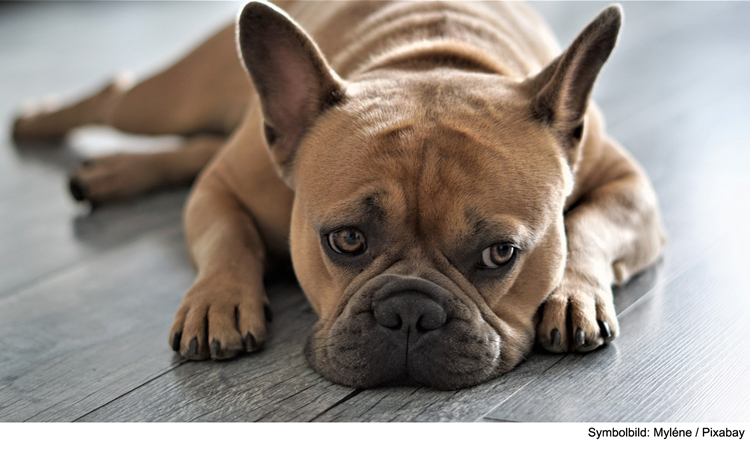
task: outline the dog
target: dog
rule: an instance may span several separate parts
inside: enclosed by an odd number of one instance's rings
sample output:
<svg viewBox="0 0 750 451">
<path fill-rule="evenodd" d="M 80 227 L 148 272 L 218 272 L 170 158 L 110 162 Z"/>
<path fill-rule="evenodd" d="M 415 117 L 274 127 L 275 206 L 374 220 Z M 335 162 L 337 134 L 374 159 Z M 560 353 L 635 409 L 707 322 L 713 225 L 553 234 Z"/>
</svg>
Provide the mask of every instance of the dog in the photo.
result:
<svg viewBox="0 0 750 451">
<path fill-rule="evenodd" d="M 376 2 L 251 2 L 244 6 L 238 18 L 170 68 L 135 85 L 121 77 L 76 104 L 22 114 L 13 125 L 15 140 L 60 139 L 73 127 L 103 123 L 134 134 L 182 134 L 187 140 L 179 151 L 150 154 L 117 154 L 97 158 L 79 166 L 69 184 L 74 198 L 99 203 L 134 196 L 160 186 L 196 179 L 184 216 L 186 240 L 198 274 L 175 316 L 168 343 L 186 359 L 226 359 L 263 348 L 270 311 L 263 276 L 290 259 L 298 282 L 319 317 L 304 349 L 311 367 L 333 382 L 361 388 L 393 384 L 414 384 L 452 390 L 481 383 L 513 369 L 537 344 L 550 352 L 588 352 L 610 342 L 620 333 L 611 289 L 652 264 L 660 255 L 666 239 L 655 194 L 643 170 L 604 130 L 602 115 L 590 99 L 596 78 L 615 46 L 623 17 L 619 5 L 606 7 L 562 53 L 547 26 L 524 3 Z"/>
</svg>

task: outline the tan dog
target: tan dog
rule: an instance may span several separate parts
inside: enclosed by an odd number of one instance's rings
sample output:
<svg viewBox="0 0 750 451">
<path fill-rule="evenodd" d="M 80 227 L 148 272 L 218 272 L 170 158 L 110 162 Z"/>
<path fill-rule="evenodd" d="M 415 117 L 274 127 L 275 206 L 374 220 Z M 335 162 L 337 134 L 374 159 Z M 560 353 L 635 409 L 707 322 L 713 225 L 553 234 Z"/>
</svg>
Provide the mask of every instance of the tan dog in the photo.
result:
<svg viewBox="0 0 750 451">
<path fill-rule="evenodd" d="M 250 2 L 239 17 L 236 39 L 252 85 L 236 59 L 234 27 L 227 27 L 169 69 L 131 88 L 116 82 L 77 105 L 20 117 L 13 128 L 16 139 L 58 138 L 74 126 L 100 122 L 134 133 L 179 133 L 190 137 L 182 151 L 153 155 L 117 155 L 97 159 L 80 168 L 70 185 L 76 198 L 99 202 L 133 195 L 164 184 L 190 179 L 221 149 L 196 183 L 185 212 L 185 235 L 199 274 L 177 313 L 169 340 L 174 349 L 189 359 L 223 359 L 263 347 L 268 311 L 262 276 L 290 254 L 299 283 L 320 317 L 305 349 L 312 367 L 334 382 L 360 387 L 411 382 L 446 389 L 476 384 L 512 369 L 538 343 L 552 352 L 591 351 L 619 334 L 611 288 L 653 263 L 663 247 L 664 235 L 654 192 L 640 167 L 603 131 L 602 118 L 588 99 L 597 75 L 615 45 L 621 22 L 620 7 L 607 7 L 561 55 L 547 27 L 521 3 L 455 3 L 323 2 L 282 4 L 293 18 L 270 4 Z"/>
</svg>

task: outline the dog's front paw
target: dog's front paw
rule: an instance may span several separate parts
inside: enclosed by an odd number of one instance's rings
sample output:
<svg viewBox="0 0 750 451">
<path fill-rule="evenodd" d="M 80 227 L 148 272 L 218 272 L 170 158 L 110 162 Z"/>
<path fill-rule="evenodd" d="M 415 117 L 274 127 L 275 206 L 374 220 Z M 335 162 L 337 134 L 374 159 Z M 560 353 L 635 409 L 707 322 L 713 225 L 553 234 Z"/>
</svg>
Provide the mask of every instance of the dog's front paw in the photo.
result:
<svg viewBox="0 0 750 451">
<path fill-rule="evenodd" d="M 171 347 L 185 357 L 192 360 L 201 360 L 209 358 L 219 360 L 231 358 L 242 352 L 252 352 L 260 349 L 264 346 L 266 337 L 266 321 L 271 321 L 271 313 L 266 296 L 262 289 L 258 290 L 240 283 L 223 281 L 216 279 L 198 280 L 187 292 L 175 317 L 169 338 Z"/>
<path fill-rule="evenodd" d="M 542 317 L 537 329 L 537 342 L 546 349 L 553 352 L 588 352 L 614 339 L 619 334 L 619 327 L 614 306 L 612 290 L 610 286 L 596 282 L 594 277 L 581 277 L 569 276 L 567 273 L 560 285 L 555 289 L 542 306 Z"/>
</svg>

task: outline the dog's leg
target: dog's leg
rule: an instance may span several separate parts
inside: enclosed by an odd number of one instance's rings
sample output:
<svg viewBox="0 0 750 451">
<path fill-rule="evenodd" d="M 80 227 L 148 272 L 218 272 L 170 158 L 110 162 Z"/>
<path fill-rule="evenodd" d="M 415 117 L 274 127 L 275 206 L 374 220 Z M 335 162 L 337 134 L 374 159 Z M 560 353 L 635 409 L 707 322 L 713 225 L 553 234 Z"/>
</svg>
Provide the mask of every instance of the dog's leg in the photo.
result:
<svg viewBox="0 0 750 451">
<path fill-rule="evenodd" d="M 71 193 L 76 200 L 88 200 L 94 203 L 101 203 L 135 197 L 157 188 L 191 183 L 226 141 L 223 137 L 209 136 L 199 136 L 190 139 L 178 150 L 154 153 L 117 153 L 87 160 L 76 169 L 69 182 Z"/>
<path fill-rule="evenodd" d="M 619 331 L 611 287 L 614 283 L 624 283 L 630 276 L 654 262 L 663 247 L 665 234 L 662 226 L 655 194 L 643 170 L 621 149 L 604 135 L 602 121 L 597 109 L 589 101 L 596 77 L 615 46 L 622 21 L 621 7 L 613 5 L 605 9 L 583 30 L 563 53 L 525 83 L 530 90 L 532 114 L 543 122 L 561 147 L 575 181 L 572 191 L 566 200 L 564 219 L 568 252 L 565 269 L 560 284 L 548 297 L 541 309 L 541 320 L 537 328 L 537 342 L 552 352 L 589 351 L 613 339 Z"/>
<path fill-rule="evenodd" d="M 107 125 L 128 133 L 156 135 L 175 134 L 191 137 L 181 150 L 156 154 L 117 154 L 93 159 L 77 167 L 70 182 L 71 192 L 76 199 L 103 202 L 136 196 L 157 187 L 189 182 L 195 177 L 221 146 L 240 121 L 252 92 L 252 88 L 238 60 L 233 25 L 224 28 L 169 68 L 135 85 L 123 78 L 117 79 L 98 92 L 75 103 L 54 109 L 49 108 L 19 116 L 14 123 L 13 136 L 16 141 L 60 140 L 75 127 L 92 124 Z"/>
<path fill-rule="evenodd" d="M 288 246 L 291 212 L 294 194 L 278 177 L 263 139 L 263 122 L 260 110 L 257 105 L 248 111 L 242 124 L 197 180 L 187 204 L 184 219 L 187 245 L 198 273 L 195 282 L 185 295 L 172 327 L 168 343 L 188 359 L 225 359 L 242 352 L 249 352 L 262 348 L 266 338 L 266 319 L 271 315 L 263 283 L 264 274 L 277 258 L 288 260 Z"/>
<path fill-rule="evenodd" d="M 200 180 L 190 198 L 185 215 L 186 236 L 193 260 L 198 270 L 197 279 L 186 294 L 175 318 L 170 334 L 170 346 L 188 359 L 221 359 L 230 358 L 243 351 L 250 352 L 260 349 L 264 344 L 266 337 L 265 323 L 269 310 L 263 283 L 266 254 L 263 241 L 251 217 L 225 185 L 211 173 Z"/>
<path fill-rule="evenodd" d="M 110 110 L 112 105 L 133 85 L 131 76 L 123 74 L 95 93 L 78 101 L 65 105 L 58 105 L 53 101 L 46 101 L 41 104 L 29 106 L 16 117 L 12 129 L 12 137 L 15 142 L 43 141 L 61 141 L 69 131 L 77 127 L 92 124 L 104 124 L 106 120 L 106 111 Z"/>
<path fill-rule="evenodd" d="M 240 120 L 252 91 L 251 86 L 238 60 L 234 34 L 234 24 L 222 29 L 169 68 L 134 85 L 125 77 L 118 78 L 94 94 L 76 102 L 58 107 L 48 106 L 24 112 L 15 119 L 12 135 L 17 142 L 59 140 L 76 127 L 92 124 L 108 125 L 128 133 L 160 135 L 167 134 L 192 135 L 201 133 L 230 134 Z"/>
<path fill-rule="evenodd" d="M 590 351 L 615 338 L 619 332 L 611 286 L 625 283 L 632 275 L 641 271 L 654 262 L 663 248 L 666 235 L 663 228 L 654 191 L 642 170 L 613 143 L 605 141 L 602 145 L 603 155 L 599 166 L 608 168 L 600 184 L 580 196 L 578 202 L 564 215 L 568 245 L 568 257 L 562 281 L 545 302 L 537 332 L 537 341 L 545 348 L 554 352 L 577 351 Z"/>
</svg>

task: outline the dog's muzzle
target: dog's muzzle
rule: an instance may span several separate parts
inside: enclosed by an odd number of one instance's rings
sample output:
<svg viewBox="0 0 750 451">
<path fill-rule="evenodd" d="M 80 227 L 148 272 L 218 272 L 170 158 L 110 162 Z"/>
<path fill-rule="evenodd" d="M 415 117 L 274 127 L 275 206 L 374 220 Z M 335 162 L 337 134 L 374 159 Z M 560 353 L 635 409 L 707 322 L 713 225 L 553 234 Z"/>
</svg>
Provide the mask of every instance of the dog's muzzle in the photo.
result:
<svg viewBox="0 0 750 451">
<path fill-rule="evenodd" d="M 327 378 L 339 383 L 360 387 L 396 384 L 425 385 L 446 390 L 475 384 L 492 376 L 500 355 L 500 336 L 482 319 L 475 307 L 436 283 L 421 277 L 388 274 L 374 277 L 353 296 L 339 318 L 327 329 L 318 326 L 308 342 L 307 355 L 312 365 Z"/>
</svg>

